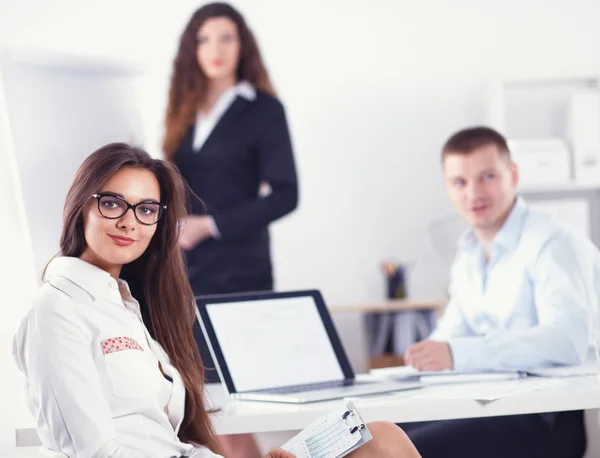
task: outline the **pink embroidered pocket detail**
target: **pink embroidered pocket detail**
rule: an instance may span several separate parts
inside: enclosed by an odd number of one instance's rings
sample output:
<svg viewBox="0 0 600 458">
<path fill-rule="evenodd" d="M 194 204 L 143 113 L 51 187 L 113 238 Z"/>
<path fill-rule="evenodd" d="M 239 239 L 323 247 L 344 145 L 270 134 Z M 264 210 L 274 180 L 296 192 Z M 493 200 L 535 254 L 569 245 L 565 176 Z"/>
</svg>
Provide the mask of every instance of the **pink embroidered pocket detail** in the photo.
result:
<svg viewBox="0 0 600 458">
<path fill-rule="evenodd" d="M 116 352 L 127 350 L 136 350 L 143 351 L 143 348 L 138 344 L 136 340 L 129 337 L 116 337 L 114 338 L 106 339 L 101 341 L 101 347 L 104 355 Z"/>
</svg>

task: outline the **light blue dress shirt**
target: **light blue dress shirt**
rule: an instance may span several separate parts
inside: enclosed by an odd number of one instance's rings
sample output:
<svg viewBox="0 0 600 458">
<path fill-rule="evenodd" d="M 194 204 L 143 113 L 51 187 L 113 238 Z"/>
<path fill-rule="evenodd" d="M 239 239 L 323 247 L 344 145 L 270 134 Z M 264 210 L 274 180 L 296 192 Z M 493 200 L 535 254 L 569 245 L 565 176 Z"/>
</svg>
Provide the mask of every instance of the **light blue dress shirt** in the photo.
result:
<svg viewBox="0 0 600 458">
<path fill-rule="evenodd" d="M 590 241 L 574 233 L 546 214 L 533 210 L 519 197 L 504 224 L 492 242 L 488 261 L 484 250 L 472 231 L 468 231 L 459 241 L 457 254 L 450 273 L 450 302 L 431 339 L 449 342 L 452 351 L 455 370 L 523 370 L 536 367 L 577 364 L 585 361 L 591 339 L 591 312 L 596 309 L 600 295 L 600 252 Z"/>
</svg>

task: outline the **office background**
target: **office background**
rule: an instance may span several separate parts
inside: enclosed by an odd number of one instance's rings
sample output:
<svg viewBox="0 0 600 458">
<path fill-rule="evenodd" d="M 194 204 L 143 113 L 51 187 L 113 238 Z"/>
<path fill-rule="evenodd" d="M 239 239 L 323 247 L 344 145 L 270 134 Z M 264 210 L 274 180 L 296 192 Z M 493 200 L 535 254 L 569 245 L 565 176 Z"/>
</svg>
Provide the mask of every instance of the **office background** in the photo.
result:
<svg viewBox="0 0 600 458">
<path fill-rule="evenodd" d="M 301 184 L 300 209 L 272 227 L 277 289 L 320 288 L 329 303 L 357 302 L 384 297 L 384 281 L 378 263 L 390 258 L 415 264 L 409 275 L 409 293 L 414 296 L 436 296 L 444 293 L 444 271 L 438 267 L 426 234 L 431 222 L 451 212 L 442 183 L 439 164 L 439 148 L 446 137 L 460 127 L 489 121 L 489 82 L 499 77 L 583 75 L 600 75 L 600 5 L 594 0 L 477 1 L 473 0 L 438 1 L 348 0 L 239 0 L 232 3 L 244 13 L 255 32 L 276 87 L 286 107 L 292 133 Z M 145 69 L 137 91 L 146 147 L 158 156 L 171 62 L 178 37 L 190 13 L 202 2 L 183 0 L 171 2 L 64 0 L 0 0 L 0 48 L 45 50 L 61 53 L 132 60 Z M 0 322 L 0 366 L 6 369 L 0 397 L 0 448 L 14 444 L 14 423 L 27 414 L 10 354 L 10 338 L 33 290 L 26 239 L 19 231 L 9 164 L 0 150 L 0 209 L 4 216 L 0 231 L 4 242 L 0 276 L 2 315 Z"/>
</svg>

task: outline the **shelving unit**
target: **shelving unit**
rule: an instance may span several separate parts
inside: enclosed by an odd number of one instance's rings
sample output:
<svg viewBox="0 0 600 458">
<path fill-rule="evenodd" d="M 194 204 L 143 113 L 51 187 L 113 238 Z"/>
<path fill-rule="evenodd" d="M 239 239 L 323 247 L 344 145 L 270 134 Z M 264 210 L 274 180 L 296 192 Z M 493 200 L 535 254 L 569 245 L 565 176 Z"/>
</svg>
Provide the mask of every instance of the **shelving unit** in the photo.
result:
<svg viewBox="0 0 600 458">
<path fill-rule="evenodd" d="M 587 74 L 541 75 L 513 75 L 494 82 L 490 90 L 489 118 L 491 126 L 499 130 L 509 139 L 548 139 L 555 138 L 569 140 L 569 100 L 574 91 L 589 89 L 600 89 L 600 76 Z M 518 192 L 533 204 L 540 203 L 542 207 L 556 205 L 557 209 L 571 203 L 580 210 L 583 206 L 587 206 L 588 212 L 576 211 L 562 212 L 580 215 L 576 219 L 580 226 L 584 223 L 588 226 L 590 239 L 600 247 L 600 173 L 597 183 L 589 183 L 594 180 L 588 176 L 586 182 L 577 182 L 578 177 L 575 171 L 573 155 L 571 151 L 571 162 L 564 167 L 569 167 L 570 181 L 544 183 L 542 179 L 538 182 L 526 181 L 518 188 Z M 565 221 L 569 217 L 556 210 Z M 523 171 L 522 179 L 527 174 Z M 532 169 L 527 169 L 531 175 Z"/>
<path fill-rule="evenodd" d="M 600 184 L 585 184 L 573 182 L 566 183 L 541 183 L 536 185 L 530 184 L 518 188 L 518 192 L 522 194 L 537 195 L 541 194 L 554 193 L 552 194 L 561 193 L 586 192 L 600 192 Z"/>
</svg>

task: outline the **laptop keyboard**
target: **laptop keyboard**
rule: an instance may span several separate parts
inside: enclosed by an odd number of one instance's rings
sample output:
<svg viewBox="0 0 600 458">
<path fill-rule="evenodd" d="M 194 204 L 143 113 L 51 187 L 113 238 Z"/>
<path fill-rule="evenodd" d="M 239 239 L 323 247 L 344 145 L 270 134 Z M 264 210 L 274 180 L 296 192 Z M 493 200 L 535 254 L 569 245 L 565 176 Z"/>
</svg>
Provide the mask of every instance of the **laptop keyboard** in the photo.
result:
<svg viewBox="0 0 600 458">
<path fill-rule="evenodd" d="M 302 385 L 287 387 L 260 390 L 261 393 L 278 394 L 289 394 L 301 392 L 318 391 L 328 389 L 334 389 L 338 388 L 359 386 L 368 385 L 374 382 L 362 381 L 349 381 L 339 381 L 319 383 Z"/>
</svg>

